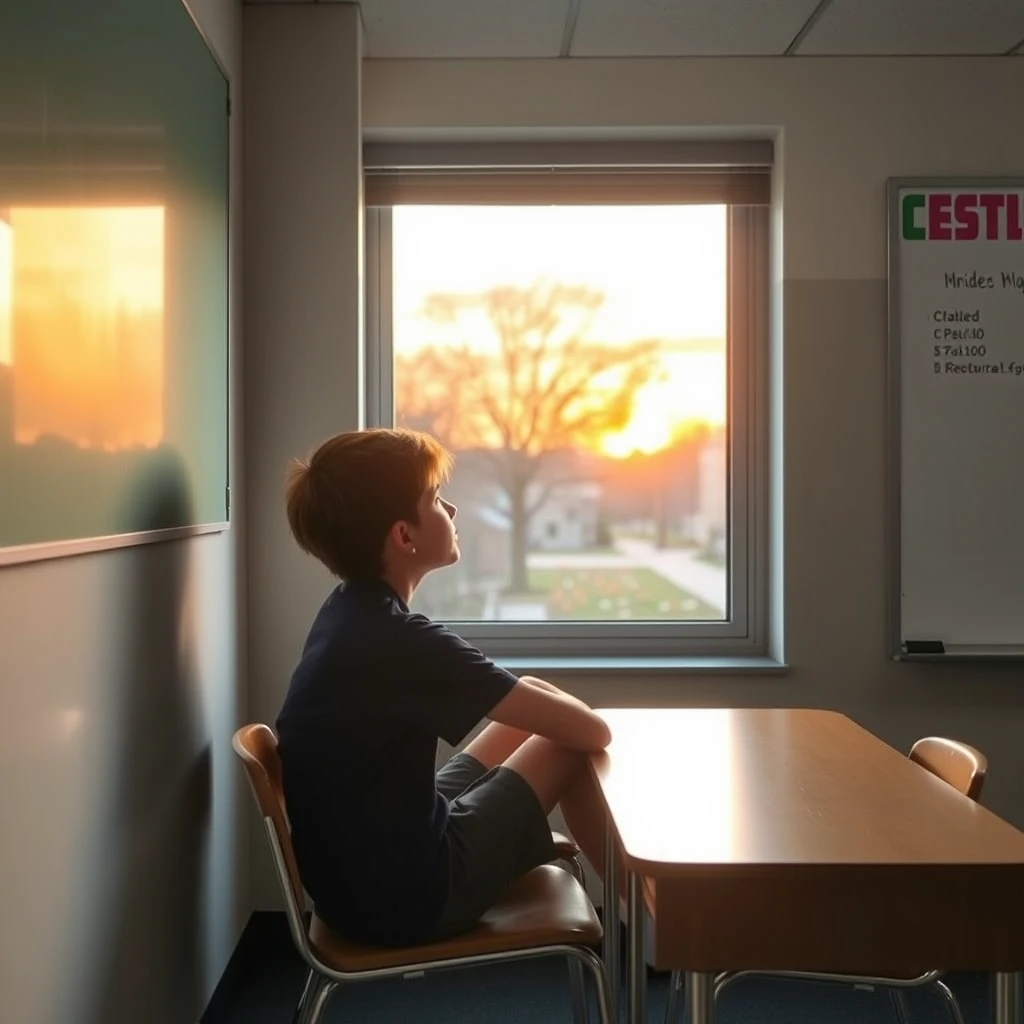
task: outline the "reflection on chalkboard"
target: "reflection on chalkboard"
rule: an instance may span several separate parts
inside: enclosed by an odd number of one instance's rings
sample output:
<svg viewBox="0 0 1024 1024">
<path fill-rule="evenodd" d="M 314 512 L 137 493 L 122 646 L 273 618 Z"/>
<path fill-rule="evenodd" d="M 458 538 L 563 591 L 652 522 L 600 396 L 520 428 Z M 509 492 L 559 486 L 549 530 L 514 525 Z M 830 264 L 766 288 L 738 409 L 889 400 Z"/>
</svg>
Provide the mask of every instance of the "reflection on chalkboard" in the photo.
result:
<svg viewBox="0 0 1024 1024">
<path fill-rule="evenodd" d="M 161 206 L 0 206 L 0 460 L 6 500 L 0 501 L 0 536 L 5 544 L 26 544 L 66 536 L 69 506 L 79 527 L 100 534 L 140 528 L 129 482 L 149 477 L 164 460 L 165 260 L 165 209 Z"/>
<path fill-rule="evenodd" d="M 228 83 L 185 6 L 177 0 L 107 0 L 97 5 L 74 0 L 35 0 L 11 5 L 0 0 L 3 47 L 0 96 L 0 565 L 148 541 L 160 530 L 220 527 L 228 518 Z M 183 500 L 169 503 L 161 497 L 176 487 Z"/>
<path fill-rule="evenodd" d="M 103 207 L 12 208 L 0 222 L 0 321 L 0 364 L 6 364 L 9 381 L 6 398 L 13 408 L 2 418 L 17 445 L 30 445 L 49 435 L 78 446 L 109 451 L 156 446 L 163 436 L 164 232 L 162 207 L 113 208 Z"/>
</svg>

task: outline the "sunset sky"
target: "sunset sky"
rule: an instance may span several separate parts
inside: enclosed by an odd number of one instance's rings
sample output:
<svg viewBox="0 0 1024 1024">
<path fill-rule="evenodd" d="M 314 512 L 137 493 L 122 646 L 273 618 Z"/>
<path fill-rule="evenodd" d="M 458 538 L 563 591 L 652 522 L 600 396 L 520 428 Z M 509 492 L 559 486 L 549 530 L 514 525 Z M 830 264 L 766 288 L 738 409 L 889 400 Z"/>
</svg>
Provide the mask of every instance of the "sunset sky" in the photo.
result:
<svg viewBox="0 0 1024 1024">
<path fill-rule="evenodd" d="M 652 452 L 666 445 L 686 421 L 701 420 L 718 426 L 726 417 L 726 210 L 725 206 L 523 207 L 397 207 L 393 211 L 393 315 L 396 352 L 433 341 L 456 341 L 419 314 L 426 296 L 434 292 L 479 292 L 498 285 L 528 286 L 540 278 L 604 291 L 606 299 L 594 318 L 590 338 L 612 343 L 657 337 L 669 343 L 660 378 L 640 391 L 633 419 L 620 434 L 605 436 L 600 445 L 607 454 L 625 456 L 635 450 Z"/>
<path fill-rule="evenodd" d="M 56 434 L 78 445 L 108 449 L 157 444 L 162 436 L 164 256 L 164 210 L 160 207 L 13 207 L 9 212 L 10 224 L 0 224 L 0 361 L 14 365 L 15 435 L 19 443 L 30 443 L 43 434 Z"/>
<path fill-rule="evenodd" d="M 11 258 L 12 230 L 6 220 L 0 219 L 0 364 L 11 364 L 11 326 L 13 269 Z"/>
</svg>

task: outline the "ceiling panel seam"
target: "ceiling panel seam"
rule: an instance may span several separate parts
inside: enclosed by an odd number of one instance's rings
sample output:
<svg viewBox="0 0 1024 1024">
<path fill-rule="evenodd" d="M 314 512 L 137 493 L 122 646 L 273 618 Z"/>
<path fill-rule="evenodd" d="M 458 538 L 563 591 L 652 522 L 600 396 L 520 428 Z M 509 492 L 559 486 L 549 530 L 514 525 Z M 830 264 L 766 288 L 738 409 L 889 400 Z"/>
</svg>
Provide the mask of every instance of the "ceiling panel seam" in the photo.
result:
<svg viewBox="0 0 1024 1024">
<path fill-rule="evenodd" d="M 573 40 L 582 0 L 568 0 L 559 57 L 570 57 Z"/>
<path fill-rule="evenodd" d="M 809 33 L 813 27 L 833 0 L 819 0 L 819 2 L 784 51 L 784 55 L 788 56 L 796 54 L 797 49 Z"/>
</svg>

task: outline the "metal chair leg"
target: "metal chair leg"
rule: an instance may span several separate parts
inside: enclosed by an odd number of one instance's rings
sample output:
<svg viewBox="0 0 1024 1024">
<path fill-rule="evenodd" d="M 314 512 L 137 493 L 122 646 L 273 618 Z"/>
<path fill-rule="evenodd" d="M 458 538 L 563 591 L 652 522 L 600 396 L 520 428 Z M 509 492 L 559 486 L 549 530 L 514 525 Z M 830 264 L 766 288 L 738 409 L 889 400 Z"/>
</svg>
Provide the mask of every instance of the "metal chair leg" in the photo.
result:
<svg viewBox="0 0 1024 1024">
<path fill-rule="evenodd" d="M 668 994 L 665 1017 L 665 1024 L 675 1024 L 678 1015 L 679 999 L 682 982 L 682 973 L 677 970 L 673 970 L 670 976 L 668 987 Z"/>
<path fill-rule="evenodd" d="M 308 999 L 309 993 L 317 973 L 310 969 L 307 973 L 302 992 L 296 1005 L 292 1018 L 292 1024 L 299 1024 L 300 1019 Z"/>
<path fill-rule="evenodd" d="M 723 971 L 716 975 L 714 994 L 716 1000 L 719 998 L 723 989 L 741 977 L 748 973 L 743 971 L 727 972 Z"/>
<path fill-rule="evenodd" d="M 946 983 L 938 978 L 929 982 L 944 999 L 952 1024 L 965 1024 L 957 999 Z M 888 992 L 894 1015 L 898 1024 L 909 1024 L 911 1016 L 903 987 L 889 987 Z M 675 1024 L 682 977 L 681 972 L 673 972 L 669 984 L 669 997 L 665 1020 L 665 1024 Z M 757 974 L 757 971 L 740 971 L 736 972 L 723 972 L 716 977 L 715 998 L 730 983 L 747 974 Z M 844 981 L 842 977 L 822 979 L 823 980 Z M 781 976 L 785 976 L 786 972 L 774 972 Z M 880 985 L 885 983 L 879 978 Z"/>
<path fill-rule="evenodd" d="M 597 999 L 598 1016 L 600 1024 L 613 1024 L 612 1005 L 612 995 L 608 977 L 606 973 L 603 961 L 590 949 L 581 947 L 575 947 L 571 955 L 578 963 L 586 967 L 590 972 L 595 984 Z"/>
<path fill-rule="evenodd" d="M 683 972 L 676 970 L 671 973 L 669 984 L 668 999 L 666 1009 L 665 1024 L 675 1024 L 679 1011 L 680 995 L 684 989 L 685 981 Z M 745 972 L 721 972 L 715 976 L 714 991 L 714 1000 L 718 999 L 722 989 Z"/>
<path fill-rule="evenodd" d="M 569 966 L 573 1020 L 575 1024 L 588 1024 L 588 1010 L 586 989 L 582 963 L 574 957 L 569 957 Z"/>
<path fill-rule="evenodd" d="M 338 983 L 316 972 L 311 970 L 297 1008 L 294 1019 L 295 1024 L 319 1024 L 329 999 Z"/>
<path fill-rule="evenodd" d="M 954 994 L 945 982 L 941 980 L 936 980 L 933 984 L 934 988 L 941 994 L 945 1001 L 950 1017 L 954 1024 L 964 1024 L 964 1020 L 957 1000 Z"/>
<path fill-rule="evenodd" d="M 906 1000 L 905 994 L 902 989 L 889 988 L 888 992 L 891 1005 L 898 1024 L 909 1024 L 910 1016 Z"/>
<path fill-rule="evenodd" d="M 569 957 L 569 965 L 573 1018 L 574 1024 L 588 1024 L 588 1007 L 582 963 L 573 957 Z M 580 858 L 578 856 L 561 858 L 561 862 L 582 888 L 586 891 L 585 874 Z"/>
</svg>

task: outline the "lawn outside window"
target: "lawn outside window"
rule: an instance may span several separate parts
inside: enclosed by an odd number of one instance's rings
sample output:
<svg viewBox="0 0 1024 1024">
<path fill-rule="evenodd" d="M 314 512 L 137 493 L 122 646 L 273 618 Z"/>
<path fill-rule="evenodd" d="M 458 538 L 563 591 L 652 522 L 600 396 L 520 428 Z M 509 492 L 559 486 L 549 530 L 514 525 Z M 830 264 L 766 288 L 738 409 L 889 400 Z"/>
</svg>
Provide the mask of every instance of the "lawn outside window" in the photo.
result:
<svg viewBox="0 0 1024 1024">
<path fill-rule="evenodd" d="M 467 147 L 456 147 L 430 166 L 417 147 L 367 147 L 367 402 L 371 424 L 408 426 L 433 433 L 457 455 L 446 496 L 457 504 L 461 561 L 426 577 L 412 607 L 451 625 L 494 658 L 535 661 L 756 656 L 765 653 L 767 626 L 767 417 L 768 166 L 666 167 L 663 147 L 656 163 L 631 163 L 627 146 L 613 165 L 536 165 L 530 150 L 503 149 L 500 166 L 458 165 Z"/>
</svg>

